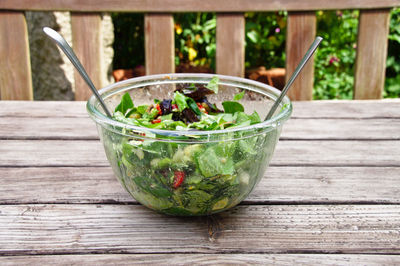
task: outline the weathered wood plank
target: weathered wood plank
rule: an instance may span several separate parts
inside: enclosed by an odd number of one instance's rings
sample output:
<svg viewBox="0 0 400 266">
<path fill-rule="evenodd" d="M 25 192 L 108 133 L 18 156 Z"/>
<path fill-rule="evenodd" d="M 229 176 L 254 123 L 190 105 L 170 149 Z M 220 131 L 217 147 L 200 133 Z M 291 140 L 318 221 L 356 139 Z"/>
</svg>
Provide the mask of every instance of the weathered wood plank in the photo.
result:
<svg viewBox="0 0 400 266">
<path fill-rule="evenodd" d="M 145 46 L 146 68 L 146 74 L 148 75 L 152 74 L 173 73 L 175 72 L 175 68 L 174 55 L 175 51 L 174 38 L 174 29 L 173 14 L 154 14 L 145 14 Z"/>
<path fill-rule="evenodd" d="M 382 9 L 380 10 L 361 10 L 360 12 L 357 47 L 357 53 L 355 70 L 354 91 L 354 99 L 377 99 L 382 98 L 385 76 L 388 39 L 389 27 L 390 9 Z"/>
<path fill-rule="evenodd" d="M 0 64 L 0 99 L 5 100 L 33 100 L 33 94 L 31 72 L 30 54 L 29 47 L 27 27 L 25 17 L 23 12 L 18 12 L 0 11 Z"/>
<path fill-rule="evenodd" d="M 25 265 L 29 264 L 40 265 L 83 265 L 108 265 L 112 264 L 125 265 L 185 265 L 189 264 L 200 265 L 229 265 L 233 264 L 238 265 L 310 265 L 353 265 L 393 265 L 400 264 L 400 256 L 396 255 L 376 255 L 332 254 L 98 254 L 96 255 L 46 255 L 24 256 L 6 256 L 0 257 L 0 263 L 5 266 L 10 265 Z"/>
<path fill-rule="evenodd" d="M 289 12 L 287 22 L 286 54 L 286 81 L 288 81 L 295 69 L 315 38 L 316 34 L 316 17 L 315 12 Z M 291 90 L 287 93 L 291 100 L 312 100 L 313 85 L 314 77 L 314 59 L 312 57 L 293 84 Z"/>
<path fill-rule="evenodd" d="M 81 139 L 99 139 L 99 138 L 95 122 L 87 117 L 38 117 L 34 119 L 30 117 L 0 117 L 0 138 L 5 139 Z"/>
<path fill-rule="evenodd" d="M 245 67 L 244 65 L 245 61 L 245 21 L 244 14 L 241 13 L 237 14 L 229 14 L 217 13 L 216 44 L 216 71 L 218 74 L 244 77 Z"/>
<path fill-rule="evenodd" d="M 291 119 L 302 118 L 343 118 L 360 119 L 383 118 L 391 118 L 398 119 L 400 111 L 400 99 L 384 99 L 382 100 L 349 100 L 315 101 L 293 102 L 293 113 Z M 86 102 L 48 101 L 4 101 L 0 103 L 0 117 L 88 117 L 87 111 L 85 106 Z"/>
<path fill-rule="evenodd" d="M 254 190 L 242 204 L 260 204 L 279 203 L 283 204 L 304 203 L 322 203 L 331 204 L 336 203 L 359 204 L 382 203 L 399 204 L 400 182 L 399 175 L 400 167 L 274 167 L 269 167 L 263 178 Z M 134 199 L 124 190 L 115 177 L 110 167 L 48 167 L 42 168 L 38 167 L 8 168 L 0 168 L 0 200 L 1 204 L 62 203 L 80 204 L 85 203 L 137 203 Z"/>
<path fill-rule="evenodd" d="M 294 253 L 298 252 L 339 253 L 385 253 L 400 254 L 399 230 L 400 224 L 400 205 L 314 205 L 240 206 L 211 217 L 194 217 L 190 218 L 168 217 L 158 214 L 139 205 L 2 205 L 0 219 L 0 255 L 11 255 L 94 253 L 172 253 L 176 252 L 215 253 L 225 252 L 250 253 Z"/>
<path fill-rule="evenodd" d="M 286 140 L 278 143 L 271 165 L 278 166 L 400 166 L 400 141 L 382 140 L 384 141 L 351 141 L 339 140 L 335 141 L 325 140 L 318 141 L 290 140 Z M 99 140 L 0 140 L 0 166 L 106 166 L 108 165 L 102 145 Z"/>
<path fill-rule="evenodd" d="M 96 13 L 79 13 L 73 12 L 71 15 L 71 25 L 73 44 L 73 48 L 77 56 L 86 70 L 96 88 L 102 88 L 101 75 L 103 68 L 102 69 L 101 36 L 101 15 Z M 75 83 L 75 100 L 88 100 L 92 93 L 85 82 L 77 71 L 74 71 Z"/>
<path fill-rule="evenodd" d="M 360 119 L 383 118 L 399 118 L 400 108 L 400 100 L 396 99 L 392 100 L 383 99 L 385 100 L 367 100 L 337 101 L 321 101 L 293 102 L 293 113 L 292 118 L 347 118 Z"/>
<path fill-rule="evenodd" d="M 366 9 L 381 8 L 399 6 L 400 4 L 399 0 L 382 0 L 378 1 L 374 0 L 339 0 L 335 1 L 325 0 L 309 0 L 305 1 L 289 0 L 272 1 L 258 0 L 246 1 L 248 0 L 237 0 L 233 1 L 229 0 L 205 0 L 201 1 L 191 0 L 155 0 L 151 1 L 133 0 L 115 0 L 111 1 L 103 0 L 86 0 L 82 1 L 66 0 L 55 0 L 51 1 L 43 0 L 38 0 L 34 1 L 28 0 L 21 0 L 17 1 L 11 0 L 4 0 L 0 2 L 0 9 L 21 10 L 49 10 L 78 11 L 107 12 L 111 11 L 120 12 L 218 12 L 275 11 L 282 10 L 295 11 L 300 10 L 309 11 L 307 10 L 336 9 Z"/>
<path fill-rule="evenodd" d="M 323 118 L 319 119 L 307 118 L 302 119 L 292 119 L 288 120 L 283 129 L 281 140 L 400 140 L 400 119 L 366 119 L 362 120 L 356 119 L 327 119 Z M 34 119 L 30 117 L 0 117 L 0 139 L 75 139 L 79 140 L 88 139 L 99 139 L 95 123 L 90 118 L 82 117 L 38 117 Z"/>
</svg>

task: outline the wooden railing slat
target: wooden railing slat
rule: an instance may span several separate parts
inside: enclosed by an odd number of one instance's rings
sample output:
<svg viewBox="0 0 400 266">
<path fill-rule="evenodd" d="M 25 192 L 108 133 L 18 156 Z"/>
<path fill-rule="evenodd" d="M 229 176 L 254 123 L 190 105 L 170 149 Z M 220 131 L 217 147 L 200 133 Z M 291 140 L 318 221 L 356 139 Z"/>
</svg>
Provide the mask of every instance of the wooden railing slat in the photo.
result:
<svg viewBox="0 0 400 266">
<path fill-rule="evenodd" d="M 154 0 L 150 1 L 136 0 L 115 0 L 111 1 L 103 0 L 54 0 L 50 1 L 46 0 L 17 0 L 2 0 L 0 3 L 0 9 L 19 10 L 45 10 L 49 11 L 58 10 L 62 11 L 113 12 L 251 12 L 276 11 L 280 10 L 295 11 L 324 10 L 333 9 L 363 9 L 386 8 L 400 5 L 400 0 L 322 0 L 281 0 L 277 1 L 257 0 L 204 0 L 200 1 L 196 0 Z"/>
<path fill-rule="evenodd" d="M 6 12 L 0 11 L 0 94 L 2 100 L 33 100 L 33 94 L 31 74 L 31 68 L 29 47 L 27 27 L 25 17 L 23 12 Z"/>
<path fill-rule="evenodd" d="M 217 42 L 216 55 L 216 72 L 219 74 L 243 77 L 245 69 L 244 63 L 245 57 L 245 20 L 244 15 L 239 13 L 240 14 L 217 14 L 217 21 L 216 38 Z"/>
<path fill-rule="evenodd" d="M 146 67 L 146 74 L 148 75 L 152 74 L 171 73 L 175 73 L 174 52 L 174 23 L 172 14 L 145 14 L 145 45 Z"/>
<path fill-rule="evenodd" d="M 71 26 L 72 32 L 73 48 L 79 59 L 82 63 L 97 89 L 102 88 L 101 75 L 102 68 L 101 64 L 102 60 L 101 47 L 101 15 L 96 13 L 75 13 L 71 13 Z M 75 81 L 75 100 L 87 100 L 92 94 L 87 85 L 76 70 L 74 73 Z"/>
<path fill-rule="evenodd" d="M 314 12 L 289 12 L 288 16 L 287 25 L 286 52 L 286 81 L 291 76 L 294 70 L 315 38 L 316 32 L 316 16 Z M 293 84 L 291 90 L 287 93 L 291 100 L 312 100 L 312 96 L 314 73 L 314 61 L 312 57 Z"/>
<path fill-rule="evenodd" d="M 354 93 L 354 99 L 381 99 L 384 86 L 387 51 L 389 27 L 390 9 L 382 9 L 380 10 L 361 10 L 360 13 L 358 35 L 356 65 L 355 70 Z"/>
</svg>

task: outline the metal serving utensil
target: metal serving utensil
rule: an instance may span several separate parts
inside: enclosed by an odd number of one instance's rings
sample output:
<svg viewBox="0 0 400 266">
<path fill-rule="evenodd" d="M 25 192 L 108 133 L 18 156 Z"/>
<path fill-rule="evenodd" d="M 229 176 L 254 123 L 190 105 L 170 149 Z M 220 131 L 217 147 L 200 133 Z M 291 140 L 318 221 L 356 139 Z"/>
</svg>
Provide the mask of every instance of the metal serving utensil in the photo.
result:
<svg viewBox="0 0 400 266">
<path fill-rule="evenodd" d="M 281 93 L 268 113 L 265 119 L 266 120 L 270 119 L 272 117 L 280 103 L 290 88 L 292 84 L 308 61 L 314 53 L 320 43 L 323 39 L 322 37 L 317 36 L 316 38 L 294 71 L 294 72 L 282 90 Z"/>
<path fill-rule="evenodd" d="M 83 79 L 84 79 L 87 84 L 99 101 L 104 111 L 108 117 L 112 117 L 112 116 L 98 92 L 92 81 L 79 60 L 73 50 L 68 44 L 66 41 L 59 33 L 52 29 L 48 27 L 44 27 L 43 29 L 44 33 L 54 41 L 61 49 L 69 59 Z"/>
</svg>

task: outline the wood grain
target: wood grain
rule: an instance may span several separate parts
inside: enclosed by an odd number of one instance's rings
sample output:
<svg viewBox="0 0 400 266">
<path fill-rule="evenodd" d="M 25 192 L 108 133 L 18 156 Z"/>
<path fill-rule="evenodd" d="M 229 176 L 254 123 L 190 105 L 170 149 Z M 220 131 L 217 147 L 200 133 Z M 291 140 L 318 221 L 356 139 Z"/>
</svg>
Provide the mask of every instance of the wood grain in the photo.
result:
<svg viewBox="0 0 400 266">
<path fill-rule="evenodd" d="M 242 204 L 296 204 L 300 203 L 351 204 L 399 204 L 400 182 L 399 175 L 400 167 L 291 167 L 276 167 L 272 166 L 265 172 L 264 177 L 249 196 Z M 113 173 L 110 167 L 24 167 L 20 168 L 10 167 L 0 168 L 0 203 L 5 204 L 32 204 L 57 203 L 82 204 L 137 203 L 124 189 Z"/>
<path fill-rule="evenodd" d="M 366 119 L 351 119 L 347 118 L 337 119 L 319 118 L 321 119 L 307 118 L 301 119 L 291 119 L 286 122 L 280 139 L 283 140 L 400 140 L 400 119 L 388 118 Z M 0 139 L 35 139 L 39 140 L 43 139 L 95 140 L 99 138 L 95 123 L 90 118 L 82 117 L 38 117 L 34 119 L 30 117 L 0 117 Z"/>
<path fill-rule="evenodd" d="M 244 14 L 241 13 L 237 14 L 227 14 L 217 13 L 216 43 L 216 71 L 218 74 L 244 77 L 245 67 L 244 65 L 245 61 L 245 21 Z"/>
<path fill-rule="evenodd" d="M 174 23 L 172 14 L 145 14 L 145 44 L 146 66 L 146 74 L 148 75 L 152 74 L 173 73 L 175 72 L 175 68 L 174 55 L 175 51 L 174 38 Z"/>
<path fill-rule="evenodd" d="M 354 99 L 378 99 L 382 98 L 385 76 L 389 27 L 390 9 L 382 9 L 380 10 L 361 10 L 360 13 L 357 46 L 357 53 L 355 70 L 354 91 Z"/>
<path fill-rule="evenodd" d="M 93 83 L 97 89 L 102 88 L 101 76 L 102 68 L 102 64 L 101 39 L 101 15 L 96 13 L 79 13 L 73 12 L 71 15 L 71 25 L 73 44 L 73 48 L 78 58 L 86 70 Z M 75 83 L 75 100 L 88 100 L 92 93 L 85 82 L 77 71 L 74 71 Z"/>
<path fill-rule="evenodd" d="M 190 264 L 199 265 L 263 265 L 320 265 L 324 266 L 341 265 L 395 265 L 400 263 L 400 256 L 396 255 L 378 255 L 332 254 L 99 254 L 95 255 L 46 255 L 24 256 L 4 256 L 0 257 L 0 263 L 5 266 L 12 265 L 23 265 L 30 264 L 37 265 L 41 264 L 48 265 L 83 265 L 115 265 L 186 265 Z"/>
<path fill-rule="evenodd" d="M 317 141 L 297 140 L 286 140 L 278 143 L 277 147 L 270 165 L 277 166 L 385 166 L 400 166 L 400 141 L 385 140 L 375 141 L 354 141 L 338 140 L 334 141 L 326 140 Z M 22 167 L 31 166 L 109 166 L 104 153 L 102 145 L 99 140 L 0 140 L 0 166 L 18 166 Z"/>
<path fill-rule="evenodd" d="M 340 119 L 344 118 L 353 119 L 369 119 L 382 118 L 399 119 L 400 107 L 400 99 L 385 99 L 381 100 L 341 100 L 303 101 L 293 102 L 293 113 L 290 119 L 309 118 L 315 118 Z M 88 117 L 85 105 L 87 103 L 76 101 L 72 102 L 54 101 L 2 101 L 0 104 L 0 117 L 77 117 Z"/>
<path fill-rule="evenodd" d="M 291 76 L 315 38 L 316 34 L 316 17 L 315 12 L 288 12 L 287 25 L 286 48 L 286 81 L 288 81 Z M 312 100 L 313 85 L 314 77 L 314 57 L 312 57 L 299 75 L 288 93 L 289 98 L 293 100 Z"/>
<path fill-rule="evenodd" d="M 33 94 L 31 74 L 30 54 L 29 47 L 27 27 L 25 17 L 23 12 L 18 12 L 0 11 L 0 95 L 0 99 L 5 100 L 33 100 Z"/>
<path fill-rule="evenodd" d="M 81 253 L 174 253 L 178 252 L 213 253 L 296 253 L 300 252 L 315 253 L 335 253 L 400 254 L 399 230 L 400 224 L 400 205 L 306 205 L 288 206 L 284 205 L 268 206 L 240 206 L 211 217 L 198 217 L 188 218 L 171 217 L 156 213 L 139 205 L 59 205 L 2 205 L 0 219 L 0 255 L 62 254 Z"/>
<path fill-rule="evenodd" d="M 85 0 L 81 1 L 71 0 L 55 0 L 51 1 L 43 0 L 21 0 L 17 1 L 11 0 L 2 0 L 0 3 L 0 9 L 19 10 L 48 10 L 75 11 L 108 12 L 112 11 L 119 12 L 212 12 L 218 12 L 273 11 L 283 10 L 292 11 L 302 10 L 306 11 L 310 10 L 341 9 L 368 9 L 394 7 L 400 5 L 399 0 L 382 0 L 378 1 L 374 0 L 339 0 L 335 1 L 327 0 L 308 0 L 304 1 L 292 0 L 268 1 L 262 0 L 254 0 L 250 1 L 244 0 L 205 0 L 201 1 L 191 0 L 155 0 L 151 1 L 135 0 L 115 0 L 111 1 L 105 0 Z"/>
</svg>

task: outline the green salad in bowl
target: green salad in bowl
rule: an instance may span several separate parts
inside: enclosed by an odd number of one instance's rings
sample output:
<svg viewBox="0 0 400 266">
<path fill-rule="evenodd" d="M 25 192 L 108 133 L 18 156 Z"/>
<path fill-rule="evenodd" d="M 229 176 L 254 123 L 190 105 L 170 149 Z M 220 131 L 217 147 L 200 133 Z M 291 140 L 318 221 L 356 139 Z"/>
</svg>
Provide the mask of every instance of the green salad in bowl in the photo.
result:
<svg viewBox="0 0 400 266">
<path fill-rule="evenodd" d="M 289 118 L 292 108 L 289 100 L 286 96 L 281 107 L 271 119 L 266 121 L 262 119 L 280 92 L 272 87 L 254 81 L 227 76 L 203 74 L 170 74 L 147 76 L 123 81 L 102 89 L 100 93 L 109 108 L 115 110 L 111 119 L 103 113 L 98 100 L 94 96 L 88 101 L 87 108 L 90 115 L 95 121 L 108 159 L 117 177 L 128 192 L 143 205 L 160 212 L 172 215 L 206 215 L 226 210 L 240 203 L 252 190 L 263 176 L 271 158 L 280 134 L 283 122 Z"/>
</svg>

